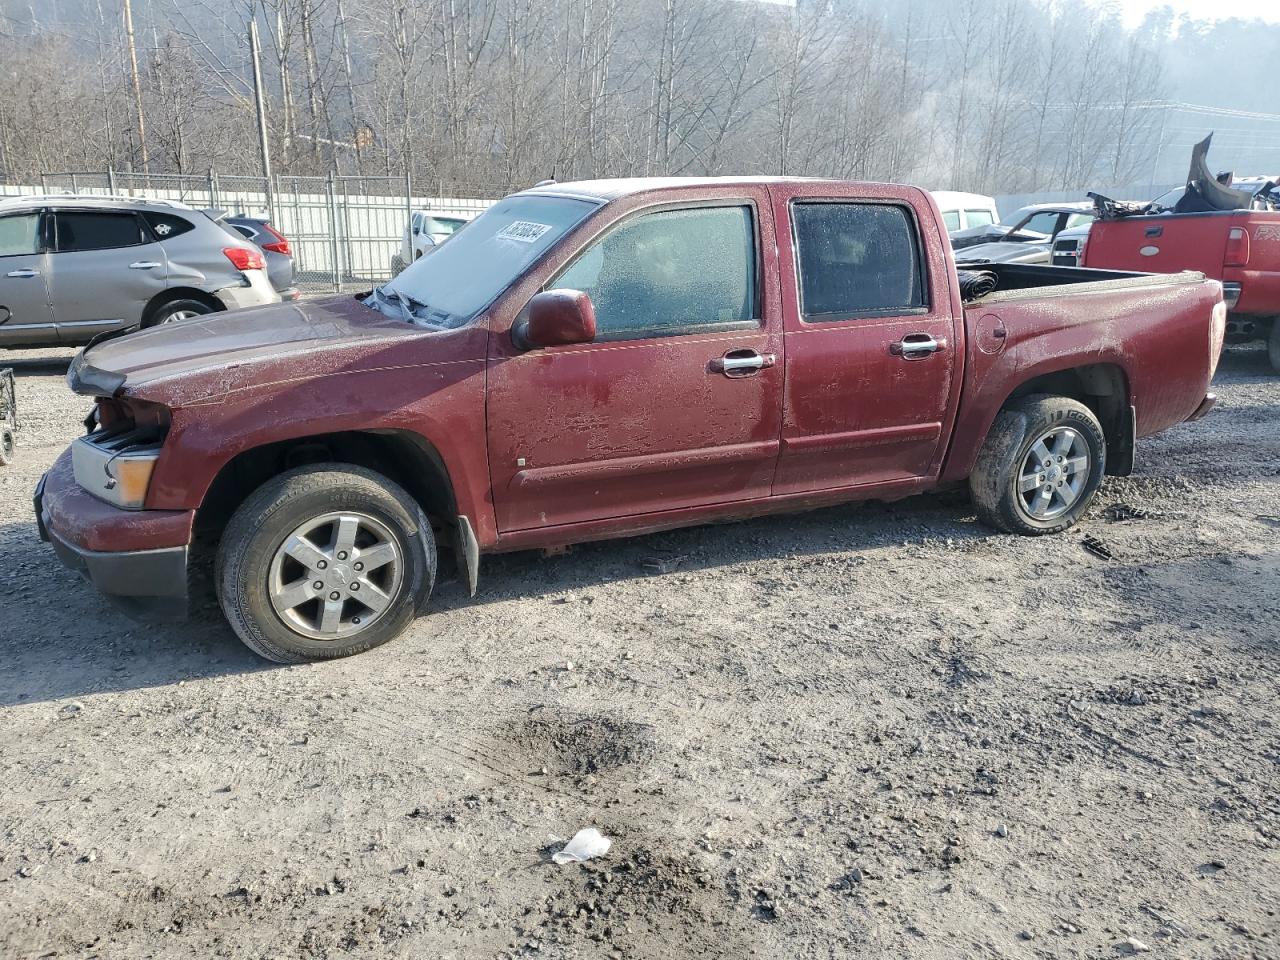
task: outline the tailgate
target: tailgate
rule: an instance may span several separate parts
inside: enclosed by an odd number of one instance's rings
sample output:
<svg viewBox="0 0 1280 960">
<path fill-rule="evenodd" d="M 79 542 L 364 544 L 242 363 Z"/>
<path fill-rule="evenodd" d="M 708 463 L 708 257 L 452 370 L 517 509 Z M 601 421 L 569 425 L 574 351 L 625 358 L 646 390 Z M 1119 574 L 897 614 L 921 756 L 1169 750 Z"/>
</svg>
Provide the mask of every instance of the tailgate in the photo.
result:
<svg viewBox="0 0 1280 960">
<path fill-rule="evenodd" d="M 1209 213 L 1099 220 L 1092 225 L 1085 248 L 1084 265 L 1093 268 L 1169 273 L 1191 270 L 1200 272 L 1213 279 L 1222 279 L 1226 244 L 1229 231 L 1237 217 L 1232 213 Z"/>
</svg>

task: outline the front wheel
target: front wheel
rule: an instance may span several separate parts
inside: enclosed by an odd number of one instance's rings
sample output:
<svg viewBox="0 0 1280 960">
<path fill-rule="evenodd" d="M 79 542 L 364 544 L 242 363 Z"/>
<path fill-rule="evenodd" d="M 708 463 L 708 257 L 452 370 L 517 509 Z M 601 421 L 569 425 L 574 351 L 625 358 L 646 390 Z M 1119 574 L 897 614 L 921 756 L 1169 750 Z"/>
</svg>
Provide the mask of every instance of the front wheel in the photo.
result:
<svg viewBox="0 0 1280 960">
<path fill-rule="evenodd" d="M 236 511 L 225 531 L 218 551 L 216 579 L 222 611 L 241 640 L 261 656 L 284 664 L 351 656 L 391 640 L 406 628 L 431 594 L 436 572 L 436 547 L 433 532 L 416 501 L 392 480 L 364 468 L 346 464 L 302 467 L 282 474 L 257 489 Z"/>
<path fill-rule="evenodd" d="M 1016 400 L 999 413 L 979 454 L 968 484 L 981 521 L 1001 531 L 1029 535 L 1056 533 L 1073 526 L 1085 512 L 1101 484 L 1105 469 L 1106 442 L 1101 425 L 1091 410 L 1078 401 L 1064 397 L 1037 395 Z"/>
</svg>

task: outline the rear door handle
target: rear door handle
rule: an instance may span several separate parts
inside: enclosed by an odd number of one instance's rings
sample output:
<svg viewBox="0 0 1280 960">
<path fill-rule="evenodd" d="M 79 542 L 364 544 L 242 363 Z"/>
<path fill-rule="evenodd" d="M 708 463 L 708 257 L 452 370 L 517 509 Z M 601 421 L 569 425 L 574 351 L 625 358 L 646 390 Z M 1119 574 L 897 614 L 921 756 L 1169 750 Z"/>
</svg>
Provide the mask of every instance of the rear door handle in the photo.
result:
<svg viewBox="0 0 1280 960">
<path fill-rule="evenodd" d="M 772 354 L 760 354 L 752 349 L 729 351 L 721 357 L 713 358 L 708 365 L 711 372 L 720 373 L 731 378 L 736 378 L 751 375 L 766 367 L 772 367 L 776 362 L 776 356 Z"/>
<path fill-rule="evenodd" d="M 32 269 L 27 268 L 10 271 L 6 275 L 7 277 L 14 278 L 33 278 L 40 275 L 39 271 Z"/>
<path fill-rule="evenodd" d="M 151 261 L 137 261 L 129 265 L 130 269 L 154 269 L 162 266 L 161 262 Z"/>
<path fill-rule="evenodd" d="M 929 333 L 915 333 L 903 337 L 900 341 L 895 342 L 890 345 L 891 354 L 902 357 L 907 360 L 916 360 L 925 359 L 930 355 L 946 348 L 946 338 L 936 339 Z"/>
</svg>

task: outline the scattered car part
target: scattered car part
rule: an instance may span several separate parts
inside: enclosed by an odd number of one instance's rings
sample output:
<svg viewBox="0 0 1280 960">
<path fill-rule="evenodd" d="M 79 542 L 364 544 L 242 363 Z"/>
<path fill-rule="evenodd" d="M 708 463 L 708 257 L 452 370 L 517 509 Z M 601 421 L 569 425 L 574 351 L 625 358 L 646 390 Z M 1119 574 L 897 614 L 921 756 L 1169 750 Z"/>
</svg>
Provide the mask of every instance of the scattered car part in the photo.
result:
<svg viewBox="0 0 1280 960">
<path fill-rule="evenodd" d="M 12 368 L 0 369 L 0 467 L 12 462 L 16 452 L 16 436 L 18 425 L 15 376 Z"/>
<path fill-rule="evenodd" d="M 1081 543 L 1085 550 L 1097 557 L 1104 560 L 1111 560 L 1115 558 L 1112 552 L 1103 541 L 1092 535 L 1085 535 L 1082 540 Z"/>
<path fill-rule="evenodd" d="M 1102 514 L 1105 519 L 1112 522 L 1121 522 L 1133 520 L 1146 520 L 1155 518 L 1156 514 L 1142 508 L 1135 507 L 1122 503 L 1117 503 L 1109 506 L 1103 510 Z"/>
</svg>

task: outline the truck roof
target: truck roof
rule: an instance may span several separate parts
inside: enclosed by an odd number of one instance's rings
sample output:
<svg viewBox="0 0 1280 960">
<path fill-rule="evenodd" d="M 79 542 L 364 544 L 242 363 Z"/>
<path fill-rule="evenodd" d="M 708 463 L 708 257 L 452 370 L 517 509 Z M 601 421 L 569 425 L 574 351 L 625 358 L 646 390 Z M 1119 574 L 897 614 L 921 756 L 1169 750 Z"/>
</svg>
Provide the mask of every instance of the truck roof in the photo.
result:
<svg viewBox="0 0 1280 960">
<path fill-rule="evenodd" d="M 755 186 L 763 184 L 784 183 L 845 182 L 827 178 L 786 177 L 778 176 L 744 175 L 716 177 L 645 177 L 617 178 L 545 183 L 520 192 L 521 195 L 539 195 L 564 196 L 608 202 L 630 195 L 658 190 L 688 188 L 711 185 L 730 186 Z"/>
</svg>

